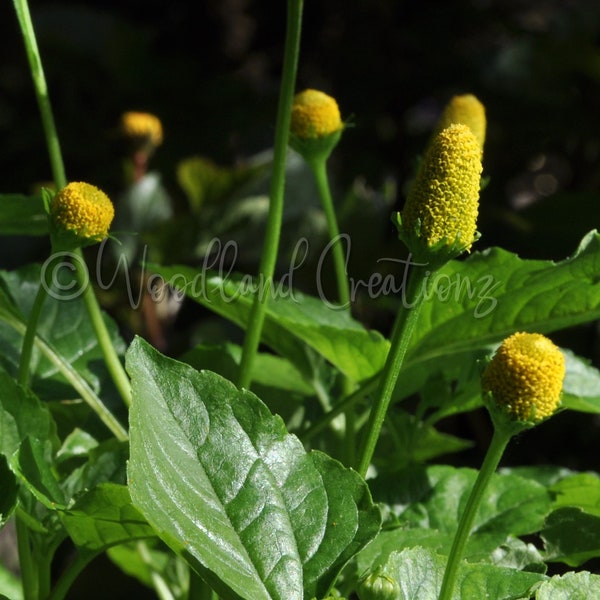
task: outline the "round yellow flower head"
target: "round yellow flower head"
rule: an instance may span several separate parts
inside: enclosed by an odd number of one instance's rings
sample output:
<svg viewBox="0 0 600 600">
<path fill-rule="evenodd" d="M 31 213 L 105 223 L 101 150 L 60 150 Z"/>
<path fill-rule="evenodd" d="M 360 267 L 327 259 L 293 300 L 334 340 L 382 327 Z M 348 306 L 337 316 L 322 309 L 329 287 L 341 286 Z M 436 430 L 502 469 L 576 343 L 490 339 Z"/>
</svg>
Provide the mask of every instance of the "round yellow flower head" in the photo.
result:
<svg viewBox="0 0 600 600">
<path fill-rule="evenodd" d="M 461 124 L 452 124 L 435 136 L 423 157 L 423 161 L 408 195 L 401 217 L 401 226 L 405 233 L 404 238 L 411 251 L 418 257 L 422 254 L 408 238 L 414 230 L 419 243 L 429 248 L 436 247 L 456 248 L 455 256 L 464 250 L 469 251 L 473 242 L 477 239 L 476 224 L 478 213 L 480 182 L 482 168 L 480 148 L 478 142 L 468 126 Z"/>
<path fill-rule="evenodd" d="M 50 202 L 50 215 L 57 232 L 65 231 L 74 235 L 83 241 L 95 242 L 104 239 L 107 235 L 114 216 L 114 206 L 106 194 L 96 187 L 90 184 L 82 182 L 72 182 L 57 193 Z"/>
<path fill-rule="evenodd" d="M 436 126 L 436 134 L 454 123 L 460 123 L 468 126 L 475 136 L 483 153 L 487 125 L 484 105 L 479 101 L 477 97 L 471 94 L 455 95 L 446 106 Z"/>
<path fill-rule="evenodd" d="M 482 387 L 485 392 L 491 392 L 495 402 L 516 420 L 535 422 L 552 415 L 558 406 L 565 373 L 565 359 L 559 348 L 543 335 L 533 333 L 516 333 L 504 340 L 487 366 L 482 377 Z"/>
<path fill-rule="evenodd" d="M 291 115 L 291 133 L 301 140 L 320 138 L 327 136 L 342 130 L 343 126 L 338 105 L 335 99 L 320 91 L 308 89 L 294 96 Z"/>
<path fill-rule="evenodd" d="M 142 112 L 129 111 L 124 113 L 121 117 L 120 129 L 123 135 L 128 138 L 147 141 L 151 146 L 156 147 L 162 143 L 163 139 L 163 131 L 161 121 L 153 114 Z"/>
</svg>

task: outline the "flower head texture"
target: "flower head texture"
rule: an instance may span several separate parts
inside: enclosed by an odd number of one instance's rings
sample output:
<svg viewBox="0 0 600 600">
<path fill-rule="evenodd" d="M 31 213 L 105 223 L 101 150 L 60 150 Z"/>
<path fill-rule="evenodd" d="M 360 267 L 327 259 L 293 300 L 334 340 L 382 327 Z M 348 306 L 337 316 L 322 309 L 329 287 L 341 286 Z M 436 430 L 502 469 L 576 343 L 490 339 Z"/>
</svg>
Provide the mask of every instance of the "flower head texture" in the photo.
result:
<svg viewBox="0 0 600 600">
<path fill-rule="evenodd" d="M 90 184 L 82 182 L 72 182 L 57 193 L 50 203 L 50 215 L 57 230 L 69 232 L 84 240 L 91 241 L 100 241 L 106 237 L 114 216 L 114 206 L 106 194 L 96 187 Z"/>
<path fill-rule="evenodd" d="M 120 129 L 124 136 L 131 139 L 143 139 L 148 141 L 152 146 L 157 147 L 163 142 L 163 131 L 161 122 L 158 117 L 150 113 L 130 111 L 124 113 L 121 117 Z"/>
<path fill-rule="evenodd" d="M 468 126 L 476 137 L 482 152 L 485 140 L 487 123 L 484 105 L 479 101 L 477 97 L 471 94 L 464 94 L 453 97 L 446 106 L 436 126 L 436 134 L 452 124 L 457 123 L 463 124 Z"/>
<path fill-rule="evenodd" d="M 302 140 L 321 138 L 342 130 L 343 126 L 338 105 L 335 99 L 320 91 L 308 89 L 294 96 L 291 115 L 291 133 Z"/>
<path fill-rule="evenodd" d="M 565 372 L 565 359 L 559 348 L 543 335 L 532 333 L 515 333 L 503 341 L 482 375 L 482 387 L 485 392 L 491 392 L 495 402 L 515 419 L 521 421 L 538 421 L 550 416 L 558 408 Z"/>
<path fill-rule="evenodd" d="M 469 251 L 476 238 L 476 223 L 478 214 L 480 183 L 482 168 L 480 147 L 469 127 L 463 124 L 452 124 L 436 135 L 423 157 L 423 161 L 408 195 L 401 217 L 404 230 L 417 230 L 417 237 L 429 247 L 440 244 L 450 246 L 457 244 Z"/>
</svg>

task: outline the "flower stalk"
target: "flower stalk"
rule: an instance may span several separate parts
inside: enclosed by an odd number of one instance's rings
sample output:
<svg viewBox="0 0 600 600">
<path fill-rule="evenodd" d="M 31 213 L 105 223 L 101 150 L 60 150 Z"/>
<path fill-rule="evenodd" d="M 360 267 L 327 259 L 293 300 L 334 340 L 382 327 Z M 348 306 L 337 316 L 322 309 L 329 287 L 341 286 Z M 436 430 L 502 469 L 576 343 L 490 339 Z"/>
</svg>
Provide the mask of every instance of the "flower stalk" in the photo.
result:
<svg viewBox="0 0 600 600">
<path fill-rule="evenodd" d="M 288 6 L 283 71 L 277 112 L 272 173 L 270 188 L 270 202 L 264 244 L 259 267 L 260 279 L 266 283 L 261 293 L 257 292 L 253 300 L 245 336 L 237 384 L 241 388 L 248 388 L 252 380 L 252 371 L 260 340 L 277 259 L 283 210 L 286 159 L 291 117 L 291 110 L 299 55 L 303 0 L 288 0 Z"/>
</svg>

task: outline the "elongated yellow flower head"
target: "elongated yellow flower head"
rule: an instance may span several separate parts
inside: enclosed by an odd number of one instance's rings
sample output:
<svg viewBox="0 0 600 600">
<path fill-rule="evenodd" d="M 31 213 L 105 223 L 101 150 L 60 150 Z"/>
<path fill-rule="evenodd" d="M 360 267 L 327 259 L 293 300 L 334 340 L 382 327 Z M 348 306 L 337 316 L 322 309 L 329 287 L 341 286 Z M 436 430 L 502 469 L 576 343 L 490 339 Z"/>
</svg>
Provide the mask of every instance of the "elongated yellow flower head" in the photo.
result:
<svg viewBox="0 0 600 600">
<path fill-rule="evenodd" d="M 159 146 L 163 140 L 163 131 L 162 124 L 159 118 L 150 113 L 130 111 L 122 114 L 120 126 L 122 134 L 126 137 L 134 139 L 136 138 L 148 140 L 151 145 L 155 147 Z"/>
<path fill-rule="evenodd" d="M 85 240 L 98 241 L 104 239 L 107 235 L 114 216 L 114 206 L 106 194 L 96 187 L 90 184 L 82 182 L 72 182 L 57 193 L 50 203 L 50 215 L 57 230 L 66 230 Z"/>
<path fill-rule="evenodd" d="M 565 359 L 559 348 L 543 335 L 532 333 L 515 333 L 503 341 L 482 375 L 482 386 L 484 391 L 491 392 L 496 403 L 516 419 L 522 421 L 537 421 L 550 416 L 558 407 L 565 374 Z"/>
<path fill-rule="evenodd" d="M 307 89 L 294 97 L 291 115 L 291 133 L 302 140 L 320 138 L 330 135 L 343 129 L 343 124 L 338 105 L 335 99 L 323 92 L 311 89 Z"/>
<path fill-rule="evenodd" d="M 452 124 L 435 136 L 427 150 L 415 180 L 409 192 L 405 206 L 402 212 L 402 224 L 405 229 L 416 228 L 420 222 L 419 236 L 430 247 L 446 239 L 448 247 L 458 242 L 469 251 L 476 235 L 476 224 L 478 213 L 480 182 L 482 168 L 480 147 L 475 137 L 468 126 L 461 124 Z"/>
<path fill-rule="evenodd" d="M 453 97 L 446 106 L 436 126 L 436 133 L 438 133 L 452 124 L 457 123 L 467 125 L 471 130 L 475 136 L 483 153 L 487 125 L 484 105 L 479 101 L 477 97 L 471 94 L 464 94 Z"/>
</svg>

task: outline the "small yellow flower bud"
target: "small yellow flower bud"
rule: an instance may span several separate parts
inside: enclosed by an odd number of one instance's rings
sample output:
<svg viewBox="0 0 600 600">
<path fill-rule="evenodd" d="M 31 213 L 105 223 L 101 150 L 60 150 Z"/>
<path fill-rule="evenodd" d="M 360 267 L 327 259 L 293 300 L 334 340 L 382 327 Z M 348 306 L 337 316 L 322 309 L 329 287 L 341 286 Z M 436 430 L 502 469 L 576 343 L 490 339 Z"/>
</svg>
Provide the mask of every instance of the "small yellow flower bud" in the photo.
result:
<svg viewBox="0 0 600 600">
<path fill-rule="evenodd" d="M 552 415 L 558 406 L 565 373 L 565 359 L 559 348 L 543 335 L 533 333 L 516 333 L 504 340 L 487 366 L 482 377 L 483 391 L 491 393 L 495 402 L 516 420 L 535 422 Z"/>
<path fill-rule="evenodd" d="M 471 94 L 454 96 L 446 106 L 436 126 L 436 133 L 438 133 L 452 124 L 457 123 L 467 125 L 475 136 L 483 153 L 487 125 L 484 105 L 479 101 L 477 97 Z"/>
<path fill-rule="evenodd" d="M 320 91 L 308 89 L 295 96 L 292 107 L 291 118 L 291 133 L 301 140 L 320 138 L 327 136 L 342 130 L 343 126 L 338 105 L 335 99 Z"/>
<path fill-rule="evenodd" d="M 57 232 L 66 231 L 71 233 L 83 240 L 90 241 L 100 241 L 107 236 L 112 221 L 114 217 L 114 206 L 106 194 L 93 185 L 82 182 L 72 182 L 57 193 L 50 202 L 50 215 Z"/>
<path fill-rule="evenodd" d="M 405 206 L 401 216 L 402 226 L 405 232 L 415 230 L 416 236 L 430 248 L 440 244 L 447 247 L 456 246 L 459 251 L 469 250 L 476 238 L 476 224 L 478 213 L 480 178 L 482 170 L 481 155 L 479 144 L 468 126 L 461 124 L 453 124 L 436 135 L 426 152 L 415 180 L 409 192 Z M 412 248 L 409 243 L 409 249 L 416 255 L 423 254 Z"/>
<path fill-rule="evenodd" d="M 162 143 L 163 139 L 163 131 L 161 122 L 158 117 L 150 113 L 130 111 L 124 113 L 121 117 L 120 128 L 123 135 L 128 138 L 147 141 L 151 146 L 156 147 Z"/>
</svg>

